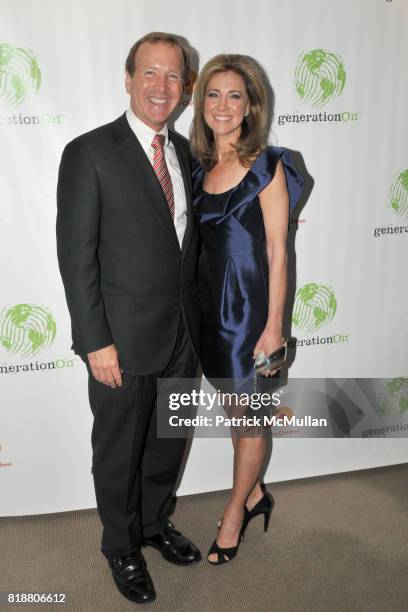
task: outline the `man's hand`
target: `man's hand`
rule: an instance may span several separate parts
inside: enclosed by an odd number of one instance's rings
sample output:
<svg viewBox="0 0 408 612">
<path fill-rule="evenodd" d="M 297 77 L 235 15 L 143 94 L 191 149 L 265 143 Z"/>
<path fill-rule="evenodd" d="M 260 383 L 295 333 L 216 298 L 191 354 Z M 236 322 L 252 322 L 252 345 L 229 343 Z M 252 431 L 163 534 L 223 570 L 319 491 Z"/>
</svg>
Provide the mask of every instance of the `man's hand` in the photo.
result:
<svg viewBox="0 0 408 612">
<path fill-rule="evenodd" d="M 122 385 L 122 377 L 118 359 L 118 352 L 114 344 L 87 354 L 89 363 L 92 373 L 96 380 L 113 388 L 115 388 Z"/>
</svg>

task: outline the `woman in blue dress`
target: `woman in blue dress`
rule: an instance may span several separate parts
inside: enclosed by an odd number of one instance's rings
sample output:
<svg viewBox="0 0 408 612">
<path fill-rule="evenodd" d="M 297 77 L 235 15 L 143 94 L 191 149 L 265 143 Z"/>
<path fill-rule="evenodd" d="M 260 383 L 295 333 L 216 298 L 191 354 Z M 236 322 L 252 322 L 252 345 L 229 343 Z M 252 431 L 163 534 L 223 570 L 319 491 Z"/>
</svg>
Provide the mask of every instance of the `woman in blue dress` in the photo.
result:
<svg viewBox="0 0 408 612">
<path fill-rule="evenodd" d="M 193 174 L 194 209 L 202 240 L 202 250 L 199 262 L 199 280 L 202 321 L 202 345 L 201 362 L 204 375 L 218 386 L 219 379 L 228 379 L 229 387 L 242 391 L 250 387 L 255 376 L 254 359 L 259 352 L 269 355 L 282 345 L 282 323 L 286 297 L 287 269 L 287 253 L 286 248 L 289 214 L 298 202 L 304 183 L 287 149 L 267 145 L 269 129 L 268 87 L 263 70 L 251 57 L 239 55 L 218 55 L 208 62 L 199 75 L 194 92 L 195 114 L 191 131 L 192 152 L 198 164 Z M 233 487 L 220 524 L 217 538 L 209 550 L 208 560 L 214 564 L 224 563 L 235 557 L 248 521 L 256 515 L 263 514 L 266 531 L 274 501 L 258 480 L 266 451 L 265 435 L 243 436 L 231 430 L 234 452 Z"/>
</svg>

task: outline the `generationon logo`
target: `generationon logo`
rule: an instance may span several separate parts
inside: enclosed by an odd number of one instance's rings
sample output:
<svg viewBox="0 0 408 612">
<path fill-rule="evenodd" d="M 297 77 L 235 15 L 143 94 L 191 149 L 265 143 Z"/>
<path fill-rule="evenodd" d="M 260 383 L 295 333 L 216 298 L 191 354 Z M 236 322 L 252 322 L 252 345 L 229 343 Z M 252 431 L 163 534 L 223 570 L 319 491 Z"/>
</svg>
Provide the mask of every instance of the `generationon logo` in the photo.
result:
<svg viewBox="0 0 408 612">
<path fill-rule="evenodd" d="M 294 81 L 297 94 L 302 101 L 310 103 L 312 107 L 318 108 L 324 105 L 342 93 L 346 82 L 346 73 L 343 61 L 340 56 L 332 52 L 321 49 L 315 49 L 310 51 L 304 52 L 299 56 L 295 70 L 295 76 Z"/>
<path fill-rule="evenodd" d="M 388 208 L 392 210 L 396 215 L 403 218 L 402 223 L 406 220 L 408 221 L 408 169 L 402 169 L 395 174 L 389 189 L 388 198 Z M 386 235 L 395 235 L 408 234 L 408 224 L 402 224 L 398 225 L 391 224 L 374 228 L 373 235 L 376 238 Z"/>
<path fill-rule="evenodd" d="M 0 107 L 5 110 L 14 111 L 19 107 L 28 103 L 33 96 L 39 92 L 42 81 L 42 73 L 38 60 L 30 49 L 12 44 L 0 42 Z M 7 115 L 0 115 L 0 126 L 18 126 L 57 125 L 62 123 L 63 115 L 46 112 L 39 114 L 27 114 L 22 111 Z"/>
<path fill-rule="evenodd" d="M 43 349 L 53 344 L 56 336 L 56 324 L 52 314 L 47 307 L 34 304 L 17 304 L 3 309 L 0 314 L 0 344 L 10 353 L 25 358 L 29 358 L 33 356 Z"/>
<path fill-rule="evenodd" d="M 337 308 L 337 301 L 334 292 L 329 286 L 315 283 L 309 283 L 297 290 L 293 312 L 292 321 L 295 327 L 303 331 L 307 334 L 313 333 L 325 324 L 329 322 L 334 318 Z"/>
<path fill-rule="evenodd" d="M 17 374 L 39 372 L 74 367 L 77 358 L 60 358 L 45 362 L 33 360 L 29 360 L 43 350 L 52 346 L 56 338 L 57 328 L 55 320 L 51 312 L 46 306 L 35 304 L 18 304 L 4 308 L 0 313 L 0 345 L 11 355 L 20 357 L 24 363 L 0 363 L 0 374 Z"/>
<path fill-rule="evenodd" d="M 396 419 L 400 419 L 400 417 L 408 415 L 408 378 L 404 377 L 398 377 L 396 378 L 390 379 L 384 383 L 382 388 L 378 394 L 378 402 L 377 411 L 379 415 L 383 420 Z"/>
<path fill-rule="evenodd" d="M 337 98 L 343 93 L 346 83 L 346 71 L 343 60 L 340 55 L 332 51 L 320 48 L 304 51 L 299 55 L 294 72 L 294 83 L 296 95 L 300 101 L 315 110 L 319 110 Z M 328 112 L 324 111 L 304 113 L 285 113 L 278 115 L 277 125 L 283 125 L 291 123 L 340 122 L 357 121 L 359 112 L 344 111 L 340 112 Z"/>
<path fill-rule="evenodd" d="M 318 330 L 332 321 L 335 317 L 337 310 L 337 300 L 333 289 L 328 285 L 317 283 L 308 283 L 297 290 L 295 297 L 292 319 L 293 326 L 300 331 L 307 337 L 296 341 L 289 340 L 288 345 L 292 347 L 297 346 L 314 346 L 324 344 L 336 344 L 348 342 L 349 334 L 336 334 L 332 336 L 311 336 Z"/>
<path fill-rule="evenodd" d="M 41 70 L 37 60 L 31 50 L 10 44 L 0 43 L 0 101 L 1 105 L 7 108 L 14 109 L 34 94 L 38 92 L 41 84 Z"/>
<path fill-rule="evenodd" d="M 404 169 L 397 172 L 392 182 L 389 192 L 389 202 L 390 206 L 395 213 L 400 216 L 407 217 L 408 219 L 408 169 Z"/>
</svg>

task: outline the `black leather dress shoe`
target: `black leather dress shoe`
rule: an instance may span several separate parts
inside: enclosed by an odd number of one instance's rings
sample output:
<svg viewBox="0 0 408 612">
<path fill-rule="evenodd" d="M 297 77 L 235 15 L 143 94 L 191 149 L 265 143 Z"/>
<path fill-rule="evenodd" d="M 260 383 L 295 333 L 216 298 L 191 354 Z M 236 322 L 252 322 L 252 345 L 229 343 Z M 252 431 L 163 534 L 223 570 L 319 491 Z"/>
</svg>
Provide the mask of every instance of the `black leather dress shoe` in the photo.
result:
<svg viewBox="0 0 408 612">
<path fill-rule="evenodd" d="M 179 565 L 191 565 L 200 561 L 202 557 L 200 552 L 194 544 L 174 528 L 173 524 L 169 521 L 167 525 L 158 533 L 144 539 L 143 545 L 153 547 L 160 551 L 164 559 L 172 563 Z"/>
<path fill-rule="evenodd" d="M 141 552 L 138 551 L 113 558 L 110 564 L 114 581 L 119 591 L 123 596 L 132 601 L 138 603 L 147 603 L 153 601 L 156 597 L 153 582 L 147 570 L 146 563 Z"/>
</svg>

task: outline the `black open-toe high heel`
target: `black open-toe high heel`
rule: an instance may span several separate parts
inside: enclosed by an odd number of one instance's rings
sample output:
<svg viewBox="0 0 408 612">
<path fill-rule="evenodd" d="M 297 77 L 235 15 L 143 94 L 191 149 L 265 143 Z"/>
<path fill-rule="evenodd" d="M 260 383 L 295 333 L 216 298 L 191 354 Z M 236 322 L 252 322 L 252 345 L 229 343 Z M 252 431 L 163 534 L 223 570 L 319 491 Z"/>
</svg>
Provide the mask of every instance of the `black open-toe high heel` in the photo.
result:
<svg viewBox="0 0 408 612">
<path fill-rule="evenodd" d="M 264 516 L 264 533 L 268 530 L 270 518 L 272 511 L 274 507 L 275 503 L 273 496 L 265 489 L 264 485 L 261 485 L 264 492 L 264 495 L 250 511 L 247 510 L 246 517 L 247 522 L 245 526 L 256 516 L 263 514 Z"/>
<path fill-rule="evenodd" d="M 218 545 L 215 539 L 209 550 L 207 557 L 208 562 L 214 565 L 220 565 L 228 562 L 232 560 L 236 555 L 238 551 L 241 542 L 243 541 L 246 527 L 248 523 L 248 517 L 247 519 L 248 511 L 246 507 L 244 509 L 244 515 L 243 522 L 241 527 L 237 544 L 235 547 L 223 548 Z M 210 554 L 217 554 L 217 560 L 213 561 L 208 558 Z"/>
<path fill-rule="evenodd" d="M 264 495 L 250 511 L 245 507 L 246 511 L 246 518 L 247 522 L 246 525 L 256 516 L 263 514 L 264 516 L 264 533 L 268 530 L 270 518 L 273 509 L 275 504 L 275 501 L 272 495 L 266 490 L 265 485 L 262 484 L 261 487 L 264 493 Z M 218 529 L 220 528 L 222 523 L 222 519 L 220 519 L 217 525 Z"/>
</svg>

